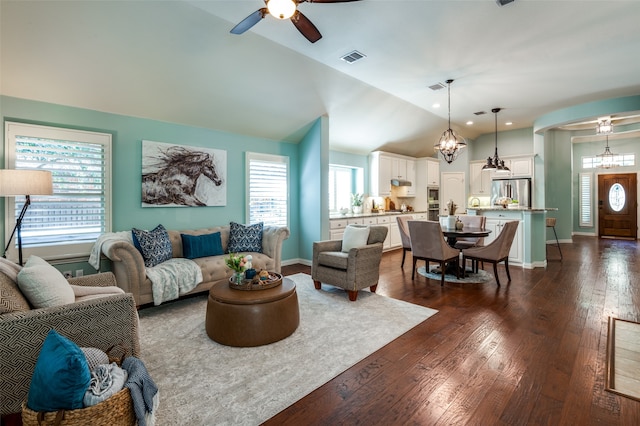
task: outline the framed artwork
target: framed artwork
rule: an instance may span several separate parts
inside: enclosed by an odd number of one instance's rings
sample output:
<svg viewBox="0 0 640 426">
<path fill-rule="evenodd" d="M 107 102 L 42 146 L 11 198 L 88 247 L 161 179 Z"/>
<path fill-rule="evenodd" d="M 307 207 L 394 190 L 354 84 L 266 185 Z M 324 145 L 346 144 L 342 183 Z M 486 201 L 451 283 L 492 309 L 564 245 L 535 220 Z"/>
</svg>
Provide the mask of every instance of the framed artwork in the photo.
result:
<svg viewBox="0 0 640 426">
<path fill-rule="evenodd" d="M 221 150 L 164 143 L 142 140 L 142 207 L 149 207 L 226 206 L 226 150 Z"/>
</svg>

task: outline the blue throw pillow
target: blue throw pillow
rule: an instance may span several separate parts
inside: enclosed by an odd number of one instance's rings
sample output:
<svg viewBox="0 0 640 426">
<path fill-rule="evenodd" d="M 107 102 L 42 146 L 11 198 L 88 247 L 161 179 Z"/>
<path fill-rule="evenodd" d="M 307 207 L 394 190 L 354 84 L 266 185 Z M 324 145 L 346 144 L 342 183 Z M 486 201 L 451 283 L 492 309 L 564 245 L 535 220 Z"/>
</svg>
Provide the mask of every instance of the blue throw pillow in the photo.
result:
<svg viewBox="0 0 640 426">
<path fill-rule="evenodd" d="M 209 256 L 223 255 L 224 251 L 222 247 L 221 236 L 220 232 L 197 236 L 185 234 L 181 234 L 184 258 L 192 259 Z"/>
<path fill-rule="evenodd" d="M 172 245 L 168 233 L 163 226 L 160 224 L 151 231 L 140 230 L 135 228 L 132 229 L 132 238 L 135 246 L 143 256 L 145 267 L 152 267 L 157 265 L 172 258 Z"/>
<path fill-rule="evenodd" d="M 230 231 L 228 247 L 228 252 L 236 253 L 241 252 L 255 252 L 262 253 L 262 244 L 263 222 L 252 225 L 245 225 L 232 222 L 230 224 Z"/>
<path fill-rule="evenodd" d="M 48 334 L 45 340 L 36 363 L 29 390 L 27 405 L 33 411 L 51 412 L 63 409 L 68 410 L 83 408 L 83 398 L 91 380 L 91 376 L 85 356 L 81 349 L 72 341 L 62 336 L 52 329 Z"/>
</svg>

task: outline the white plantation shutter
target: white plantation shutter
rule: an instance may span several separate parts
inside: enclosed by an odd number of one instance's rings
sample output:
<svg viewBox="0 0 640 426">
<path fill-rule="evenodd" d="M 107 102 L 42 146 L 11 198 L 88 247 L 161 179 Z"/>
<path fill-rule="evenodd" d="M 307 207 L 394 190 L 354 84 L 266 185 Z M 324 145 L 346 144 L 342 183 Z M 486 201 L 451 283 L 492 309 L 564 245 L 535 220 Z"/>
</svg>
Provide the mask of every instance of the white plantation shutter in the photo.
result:
<svg viewBox="0 0 640 426">
<path fill-rule="evenodd" d="M 248 221 L 251 225 L 263 221 L 265 225 L 288 226 L 288 195 L 289 161 L 288 157 L 254 153 L 247 153 L 248 189 Z"/>
<path fill-rule="evenodd" d="M 88 254 L 93 243 L 100 234 L 110 231 L 110 162 L 111 135 L 107 134 L 16 123 L 7 123 L 7 152 L 10 156 L 7 167 L 18 169 L 37 169 L 51 171 L 53 180 L 53 196 L 31 196 L 32 202 L 22 224 L 23 251 L 49 258 L 74 257 Z M 9 198 L 6 225 L 13 226 L 25 201 L 25 196 Z"/>
<path fill-rule="evenodd" d="M 584 227 L 593 227 L 592 206 L 592 173 L 580 173 L 579 176 L 580 204 L 580 221 L 579 226 Z"/>
</svg>

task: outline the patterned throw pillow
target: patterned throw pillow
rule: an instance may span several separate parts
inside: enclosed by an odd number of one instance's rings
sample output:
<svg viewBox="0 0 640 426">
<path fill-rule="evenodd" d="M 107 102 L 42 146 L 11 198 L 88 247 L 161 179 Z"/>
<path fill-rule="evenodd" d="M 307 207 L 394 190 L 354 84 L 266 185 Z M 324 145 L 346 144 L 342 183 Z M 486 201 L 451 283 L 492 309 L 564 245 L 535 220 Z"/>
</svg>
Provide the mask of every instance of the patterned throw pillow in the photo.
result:
<svg viewBox="0 0 640 426">
<path fill-rule="evenodd" d="M 22 294 L 17 285 L 10 277 L 3 273 L 0 273 L 0 314 L 15 312 L 21 312 L 30 310 L 30 307 L 26 298 Z"/>
<path fill-rule="evenodd" d="M 241 252 L 255 252 L 262 253 L 262 244 L 263 222 L 252 225 L 245 225 L 232 222 L 230 224 L 230 231 L 228 247 L 228 252 L 236 253 Z"/>
<path fill-rule="evenodd" d="M 152 267 L 157 265 L 172 258 L 172 247 L 168 232 L 160 223 L 157 227 L 150 231 L 141 230 L 134 228 L 132 230 L 132 236 L 135 247 L 139 250 L 143 257 L 145 266 Z"/>
</svg>

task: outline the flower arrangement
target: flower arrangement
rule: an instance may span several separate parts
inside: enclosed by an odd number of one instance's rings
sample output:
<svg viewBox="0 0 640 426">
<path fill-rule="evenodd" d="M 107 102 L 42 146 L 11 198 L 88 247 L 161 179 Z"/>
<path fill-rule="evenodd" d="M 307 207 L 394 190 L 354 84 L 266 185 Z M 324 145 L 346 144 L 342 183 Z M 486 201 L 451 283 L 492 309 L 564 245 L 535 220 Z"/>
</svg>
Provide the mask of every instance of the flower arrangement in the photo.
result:
<svg viewBox="0 0 640 426">
<path fill-rule="evenodd" d="M 451 200 L 447 203 L 448 213 L 450 216 L 455 215 L 456 210 L 458 206 L 456 205 L 452 199 L 449 199 Z"/>
<path fill-rule="evenodd" d="M 351 202 L 352 206 L 362 206 L 363 204 L 364 198 L 364 194 L 356 193 L 355 194 L 351 194 Z"/>
<path fill-rule="evenodd" d="M 243 256 L 233 253 L 229 253 L 229 257 L 225 259 L 225 262 L 228 267 L 237 273 L 241 273 L 244 272 L 247 262 L 247 258 Z"/>
</svg>

